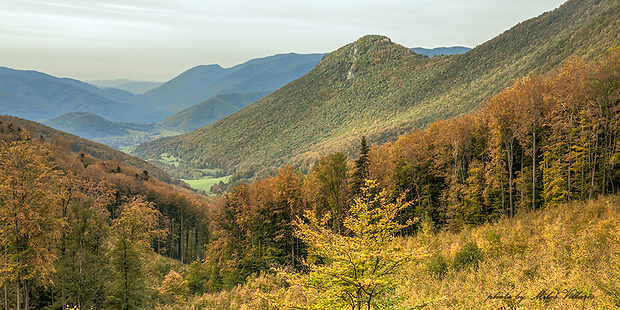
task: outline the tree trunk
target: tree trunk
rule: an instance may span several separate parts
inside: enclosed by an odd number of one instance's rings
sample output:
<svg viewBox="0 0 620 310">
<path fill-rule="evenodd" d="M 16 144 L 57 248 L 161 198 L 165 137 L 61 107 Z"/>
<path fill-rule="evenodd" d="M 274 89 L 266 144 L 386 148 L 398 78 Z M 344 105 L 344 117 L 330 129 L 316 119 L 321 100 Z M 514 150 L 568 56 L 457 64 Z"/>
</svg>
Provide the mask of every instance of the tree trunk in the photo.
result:
<svg viewBox="0 0 620 310">
<path fill-rule="evenodd" d="M 83 289 L 82 285 L 83 275 L 83 262 L 84 250 L 83 239 L 81 242 L 81 247 L 79 255 L 79 266 L 78 287 L 78 292 L 77 299 L 78 309 L 82 309 L 82 307 L 81 302 L 83 297 L 82 293 Z"/>
<path fill-rule="evenodd" d="M 29 305 L 29 291 L 28 280 L 24 280 L 24 287 L 23 285 L 24 291 L 24 297 L 25 305 L 24 309 L 27 310 L 31 309 L 30 308 Z"/>
<path fill-rule="evenodd" d="M 21 306 L 21 302 L 20 287 L 19 280 L 17 280 L 16 283 L 16 301 L 17 301 L 16 305 L 16 309 L 19 310 L 20 310 Z M 19 276 L 18 277 L 19 279 Z"/>
<path fill-rule="evenodd" d="M 180 220 L 179 237 L 179 248 L 178 246 L 179 252 L 179 256 L 181 263 L 184 263 L 183 246 L 183 222 L 184 220 L 183 216 L 183 212 L 181 212 Z"/>
<path fill-rule="evenodd" d="M 66 309 L 67 309 L 66 296 L 66 290 L 64 286 L 63 286 L 61 290 L 62 298 L 63 310 Z"/>
<path fill-rule="evenodd" d="M 507 154 L 508 160 L 508 164 L 509 184 L 509 216 L 510 218 L 514 217 L 514 209 L 513 186 L 513 166 L 514 162 L 513 145 L 512 140 L 511 142 L 507 142 L 506 147 Z"/>
<path fill-rule="evenodd" d="M 536 208 L 536 135 L 534 130 L 532 130 L 533 142 L 532 147 L 533 145 L 532 154 L 532 210 L 533 212 Z"/>
<path fill-rule="evenodd" d="M 571 113 L 569 124 L 571 124 L 569 131 L 568 151 L 568 155 L 567 174 L 568 174 L 567 181 L 567 201 L 570 201 L 571 192 L 572 190 L 571 182 L 571 178 L 572 154 L 572 135 L 573 137 L 572 128 L 572 115 Z"/>
<path fill-rule="evenodd" d="M 8 310 L 9 308 L 8 295 L 8 280 L 5 280 L 4 287 L 4 296 L 5 310 Z M 5 248 L 4 255 L 4 262 L 6 266 L 8 264 L 7 259 L 7 252 Z"/>
</svg>

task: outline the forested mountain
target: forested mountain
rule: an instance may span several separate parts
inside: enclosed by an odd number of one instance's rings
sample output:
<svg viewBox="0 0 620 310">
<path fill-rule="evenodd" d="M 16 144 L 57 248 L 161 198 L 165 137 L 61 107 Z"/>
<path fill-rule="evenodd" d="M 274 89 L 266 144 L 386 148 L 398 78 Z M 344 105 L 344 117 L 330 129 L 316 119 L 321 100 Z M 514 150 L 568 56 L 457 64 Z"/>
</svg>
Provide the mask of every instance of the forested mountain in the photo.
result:
<svg viewBox="0 0 620 310">
<path fill-rule="evenodd" d="M 572 55 L 582 55 L 588 58 L 600 57 L 604 52 L 620 43 L 620 3 L 616 0 L 571 0 L 555 10 L 519 24 L 497 37 L 462 55 L 431 57 L 421 56 L 381 36 L 366 36 L 325 56 L 318 65 L 307 74 L 259 101 L 220 121 L 182 136 L 166 138 L 144 144 L 135 150 L 142 158 L 159 159 L 160 154 L 166 153 L 181 159 L 194 168 L 217 167 L 233 171 L 250 171 L 280 166 L 286 163 L 307 166 L 319 155 L 354 148 L 360 136 L 365 135 L 374 143 L 389 141 L 412 129 L 426 126 L 435 120 L 458 115 L 479 108 L 486 98 L 497 93 L 518 78 L 529 74 L 550 72 Z"/>
<path fill-rule="evenodd" d="M 86 112 L 71 112 L 57 117 L 45 122 L 46 125 L 65 132 L 77 135 L 89 139 L 112 136 L 123 136 L 129 134 L 127 130 L 122 128 L 117 124 L 109 121 L 99 116 Z"/>
</svg>

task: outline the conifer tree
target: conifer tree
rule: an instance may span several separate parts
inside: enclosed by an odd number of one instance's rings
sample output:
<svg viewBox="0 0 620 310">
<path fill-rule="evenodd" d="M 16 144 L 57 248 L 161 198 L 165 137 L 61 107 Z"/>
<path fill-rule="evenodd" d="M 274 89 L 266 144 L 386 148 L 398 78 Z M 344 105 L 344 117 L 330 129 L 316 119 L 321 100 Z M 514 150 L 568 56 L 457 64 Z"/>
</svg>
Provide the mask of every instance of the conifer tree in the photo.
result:
<svg viewBox="0 0 620 310">
<path fill-rule="evenodd" d="M 368 148 L 365 136 L 362 136 L 360 147 L 360 153 L 359 157 L 355 161 L 355 165 L 353 174 L 353 178 L 352 191 L 353 195 L 357 195 L 361 194 L 361 189 L 364 185 L 365 181 L 368 177 L 369 165 L 369 148 Z"/>
</svg>

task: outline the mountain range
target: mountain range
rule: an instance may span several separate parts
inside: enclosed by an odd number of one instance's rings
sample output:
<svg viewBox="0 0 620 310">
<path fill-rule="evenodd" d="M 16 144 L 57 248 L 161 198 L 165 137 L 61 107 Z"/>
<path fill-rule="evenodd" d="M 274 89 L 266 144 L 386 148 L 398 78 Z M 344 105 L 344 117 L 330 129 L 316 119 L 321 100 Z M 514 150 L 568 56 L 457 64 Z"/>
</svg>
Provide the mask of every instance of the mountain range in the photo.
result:
<svg viewBox="0 0 620 310">
<path fill-rule="evenodd" d="M 103 89 L 108 88 L 118 89 L 126 91 L 135 94 L 143 94 L 162 85 L 164 83 L 162 82 L 138 81 L 134 80 L 124 79 L 117 79 L 113 80 L 103 80 L 85 81 L 88 83 Z"/>
<path fill-rule="evenodd" d="M 557 68 L 573 54 L 593 58 L 620 44 L 620 2 L 616 0 L 570 0 L 555 10 L 521 23 L 493 39 L 463 54 L 458 55 L 429 57 L 417 54 L 383 36 L 366 36 L 327 55 L 307 74 L 255 103 L 210 125 L 180 136 L 164 138 L 138 146 L 135 154 L 150 160 L 158 160 L 163 153 L 181 159 L 181 164 L 196 168 L 215 167 L 234 172 L 250 171 L 261 174 L 270 173 L 272 168 L 287 164 L 309 166 L 319 155 L 357 149 L 361 136 L 365 136 L 373 143 L 391 141 L 400 134 L 422 127 L 436 120 L 471 112 L 484 104 L 485 99 L 510 85 L 515 80 L 531 74 L 544 74 Z"/>
<path fill-rule="evenodd" d="M 472 49 L 471 48 L 460 46 L 455 46 L 453 47 L 441 47 L 429 49 L 420 47 L 412 48 L 411 50 L 418 54 L 429 56 L 429 57 L 445 55 L 455 55 L 462 54 Z"/>
<path fill-rule="evenodd" d="M 32 120 L 45 120 L 71 112 L 89 112 L 106 118 L 113 121 L 136 122 L 148 122 L 155 118 L 161 118 L 165 116 L 155 110 L 144 110 L 144 99 L 128 92 L 116 89 L 101 89 L 97 87 L 74 79 L 60 78 L 34 71 L 23 71 L 0 67 L 0 110 L 2 114 L 8 114 Z"/>
<path fill-rule="evenodd" d="M 161 109 L 176 113 L 196 105 L 214 96 L 221 94 L 234 94 L 264 92 L 272 92 L 292 81 L 302 76 L 315 66 L 323 56 L 323 54 L 309 54 L 305 55 L 290 53 L 255 59 L 233 67 L 225 69 L 218 65 L 198 66 L 186 71 L 175 78 L 165 83 L 161 86 L 148 92 L 144 96 L 151 103 L 150 108 Z"/>
<path fill-rule="evenodd" d="M 26 71 L 0 67 L 0 113 L 12 115 L 38 121 L 50 121 L 49 124 L 62 129 L 73 128 L 74 130 L 84 127 L 79 124 L 70 124 L 74 121 L 83 121 L 85 115 L 66 115 L 53 121 L 50 120 L 72 112 L 85 112 L 102 117 L 109 122 L 140 123 L 156 123 L 203 102 L 207 103 L 193 113 L 207 113 L 203 115 L 191 114 L 195 118 L 191 121 L 169 121 L 164 126 L 169 123 L 177 129 L 184 131 L 186 123 L 191 128 L 201 127 L 214 121 L 213 116 L 223 117 L 248 104 L 247 98 L 254 98 L 258 99 L 306 73 L 322 58 L 323 54 L 313 54 L 305 55 L 290 53 L 255 59 L 230 68 L 223 68 L 218 65 L 198 66 L 188 70 L 171 80 L 142 94 L 135 87 L 152 87 L 152 84 L 142 85 L 134 81 L 125 80 L 103 81 L 91 81 L 98 86 L 72 79 L 60 78 L 34 71 Z M 236 96 L 244 100 L 235 103 L 229 102 L 222 107 L 212 105 L 222 100 L 209 101 L 213 97 L 225 94 L 251 94 L 247 96 Z M 100 129 L 95 128 L 90 132 L 72 131 L 92 138 L 94 132 Z M 111 129 L 102 127 L 100 131 L 109 133 Z M 214 111 L 207 111 L 209 106 L 214 107 Z M 99 119 L 95 124 L 102 124 Z"/>
</svg>

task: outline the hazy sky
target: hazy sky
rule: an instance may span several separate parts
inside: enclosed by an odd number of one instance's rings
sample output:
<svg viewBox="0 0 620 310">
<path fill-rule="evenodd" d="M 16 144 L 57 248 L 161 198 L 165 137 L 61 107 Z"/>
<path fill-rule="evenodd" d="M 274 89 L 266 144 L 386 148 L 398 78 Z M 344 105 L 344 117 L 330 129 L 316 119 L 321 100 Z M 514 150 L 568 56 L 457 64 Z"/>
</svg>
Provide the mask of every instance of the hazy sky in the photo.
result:
<svg viewBox="0 0 620 310">
<path fill-rule="evenodd" d="M 520 22 L 559 7 L 566 0 L 282 0 L 1 0 L 0 19 L 0 65 L 18 69 L 31 69 L 62 77 L 70 77 L 84 80 L 124 78 L 165 81 L 194 66 L 202 64 L 218 64 L 227 67 L 255 58 L 290 52 L 305 53 L 330 52 L 367 34 L 382 34 L 407 47 L 476 46 L 494 37 Z"/>
</svg>

